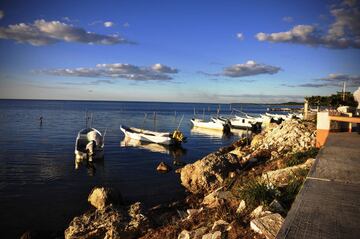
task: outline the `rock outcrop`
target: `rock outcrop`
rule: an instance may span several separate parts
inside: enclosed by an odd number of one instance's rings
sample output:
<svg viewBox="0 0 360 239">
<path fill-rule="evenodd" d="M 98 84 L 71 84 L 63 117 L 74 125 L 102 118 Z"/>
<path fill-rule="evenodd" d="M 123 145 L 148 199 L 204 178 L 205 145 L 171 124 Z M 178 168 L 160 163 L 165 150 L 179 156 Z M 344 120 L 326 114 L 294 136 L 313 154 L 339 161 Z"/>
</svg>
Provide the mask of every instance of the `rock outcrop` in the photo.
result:
<svg viewBox="0 0 360 239">
<path fill-rule="evenodd" d="M 181 173 L 181 182 L 184 187 L 188 190 L 193 193 L 205 193 L 210 191 L 216 188 L 228 177 L 229 173 L 235 171 L 235 169 L 241 166 L 237 156 L 233 154 L 227 153 L 221 154 L 218 152 L 216 153 L 212 153 L 199 160 L 192 164 L 189 164 L 182 168 Z"/>
<path fill-rule="evenodd" d="M 139 202 L 133 204 L 129 206 L 120 206 L 121 201 L 116 190 L 108 188 L 94 188 L 87 199 L 97 209 L 95 210 L 86 212 L 84 214 L 74 218 L 70 223 L 64 234 L 66 239 L 85 239 L 96 238 L 113 239 L 122 238 L 120 239 L 136 238 L 146 232 L 150 225 L 149 219 L 144 215 L 142 207 Z"/>
<path fill-rule="evenodd" d="M 315 146 L 316 134 L 315 136 L 316 131 L 314 123 L 302 123 L 295 119 L 291 119 L 283 122 L 279 125 L 275 124 L 271 124 L 260 134 L 254 137 L 251 143 L 251 147 L 255 150 L 267 150 L 276 149 L 277 153 L 299 152 L 307 150 Z"/>
</svg>

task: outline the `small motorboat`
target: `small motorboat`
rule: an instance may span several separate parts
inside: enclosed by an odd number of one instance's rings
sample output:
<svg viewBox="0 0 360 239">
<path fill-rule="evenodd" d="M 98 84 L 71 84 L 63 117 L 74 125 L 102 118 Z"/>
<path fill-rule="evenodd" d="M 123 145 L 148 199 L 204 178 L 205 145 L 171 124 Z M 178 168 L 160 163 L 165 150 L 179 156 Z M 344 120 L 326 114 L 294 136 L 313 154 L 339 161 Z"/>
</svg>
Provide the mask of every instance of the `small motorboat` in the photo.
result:
<svg viewBox="0 0 360 239">
<path fill-rule="evenodd" d="M 100 159 L 104 157 L 104 140 L 105 134 L 104 132 L 104 137 L 97 129 L 93 128 L 85 128 L 81 130 L 80 130 L 77 136 L 75 146 L 75 152 L 76 160 L 83 160 L 87 159 L 91 162 L 95 159 Z"/>
<path fill-rule="evenodd" d="M 221 130 L 224 132 L 229 133 L 231 128 L 230 122 L 227 121 L 219 118 L 219 117 L 215 118 L 211 118 L 211 120 L 210 121 L 206 121 L 202 119 L 197 119 L 195 118 L 191 119 L 191 121 L 194 127 L 204 128 L 216 130 Z"/>
<path fill-rule="evenodd" d="M 133 127 L 129 127 L 122 125 L 121 124 L 120 129 L 125 135 L 125 136 L 135 140 L 137 140 L 154 143 L 168 145 L 178 145 L 185 141 L 186 139 L 182 133 L 178 130 L 175 130 L 173 133 L 169 132 L 159 132 L 141 129 Z"/>
<path fill-rule="evenodd" d="M 236 114 L 235 118 L 230 119 L 231 124 L 233 128 L 240 129 L 247 129 L 251 130 L 255 128 L 257 124 L 258 123 L 254 120 L 256 119 L 251 118 L 244 116 L 246 117 L 237 116 Z"/>
</svg>

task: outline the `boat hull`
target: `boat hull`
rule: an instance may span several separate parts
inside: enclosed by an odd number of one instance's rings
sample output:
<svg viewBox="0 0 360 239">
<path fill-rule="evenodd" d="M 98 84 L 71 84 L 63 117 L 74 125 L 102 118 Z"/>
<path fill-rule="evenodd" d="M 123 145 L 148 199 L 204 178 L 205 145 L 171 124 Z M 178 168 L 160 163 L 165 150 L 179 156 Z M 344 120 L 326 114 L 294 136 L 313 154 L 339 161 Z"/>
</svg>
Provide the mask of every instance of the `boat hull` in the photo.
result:
<svg viewBox="0 0 360 239">
<path fill-rule="evenodd" d="M 223 123 L 210 121 L 208 122 L 200 120 L 194 119 L 191 120 L 191 121 L 194 127 L 204 128 L 208 129 L 217 130 L 224 130 L 224 125 Z"/>
</svg>

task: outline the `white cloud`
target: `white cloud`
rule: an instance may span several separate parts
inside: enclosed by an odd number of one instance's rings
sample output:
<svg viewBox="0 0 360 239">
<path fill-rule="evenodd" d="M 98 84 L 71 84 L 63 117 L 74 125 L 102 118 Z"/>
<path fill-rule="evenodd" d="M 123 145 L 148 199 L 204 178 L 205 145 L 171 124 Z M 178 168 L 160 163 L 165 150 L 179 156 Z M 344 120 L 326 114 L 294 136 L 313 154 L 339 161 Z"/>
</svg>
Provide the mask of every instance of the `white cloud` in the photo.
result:
<svg viewBox="0 0 360 239">
<path fill-rule="evenodd" d="M 114 23 L 110 21 L 106 21 L 105 23 L 104 21 L 104 26 L 108 28 L 113 27 L 115 24 Z"/>
<path fill-rule="evenodd" d="M 236 35 L 237 39 L 242 40 L 244 40 L 244 36 L 243 33 L 237 33 Z"/>
<path fill-rule="evenodd" d="M 260 41 L 267 41 L 276 43 L 278 42 L 282 42 L 315 46 L 323 46 L 329 48 L 337 48 L 341 49 L 348 48 L 360 48 L 360 12 L 358 7 L 353 4 L 353 1 L 347 4 L 343 3 L 341 7 L 338 6 L 333 8 L 330 12 L 333 17 L 336 20 L 330 25 L 327 33 L 322 32 L 314 26 L 310 25 L 298 25 L 287 31 L 267 34 L 262 32 L 256 34 L 256 38 Z"/>
<path fill-rule="evenodd" d="M 281 19 L 285 22 L 289 22 L 287 23 L 293 22 L 293 18 L 289 16 L 286 16 Z"/>
<path fill-rule="evenodd" d="M 267 94 L 216 94 L 215 97 L 218 98 L 227 98 L 234 102 L 242 102 L 261 103 L 265 103 L 263 102 L 272 103 L 281 103 L 293 101 L 298 102 L 300 102 L 304 100 L 304 95 L 295 95 Z"/>
<path fill-rule="evenodd" d="M 360 75 L 352 75 L 346 74 L 332 73 L 334 74 L 330 74 L 326 77 L 317 80 L 325 82 L 324 84 L 333 84 L 338 85 L 344 83 L 342 82 L 346 82 L 347 86 L 351 87 L 360 86 Z"/>
<path fill-rule="evenodd" d="M 291 85 L 283 84 L 283 86 L 294 87 L 307 87 L 311 88 L 330 87 L 337 87 L 341 86 L 345 82 L 348 87 L 356 87 L 360 86 L 360 75 L 351 75 L 347 74 L 333 73 L 334 74 L 330 74 L 327 76 L 319 79 L 315 79 L 315 82 L 311 83 L 307 83 L 296 85 Z"/>
<path fill-rule="evenodd" d="M 117 35 L 105 35 L 89 32 L 82 28 L 73 26 L 59 21 L 47 21 L 43 20 L 37 20 L 32 24 L 21 23 L 13 25 L 9 25 L 8 27 L 0 27 L 0 39 L 10 39 L 14 40 L 19 43 L 28 43 L 35 46 L 47 45 L 63 41 L 64 42 L 75 42 L 91 44 L 98 44 L 107 45 L 133 43 Z"/>
<path fill-rule="evenodd" d="M 155 64 L 151 67 L 154 71 L 164 73 L 178 73 L 178 70 L 174 68 L 172 68 L 168 66 L 158 63 L 156 64 Z"/>
<path fill-rule="evenodd" d="M 123 25 L 123 27 L 127 28 L 131 26 L 130 25 L 128 22 L 125 22 Z"/>
<path fill-rule="evenodd" d="M 224 68 L 224 70 L 222 74 L 223 76 L 234 77 L 241 77 L 257 75 L 262 74 L 274 74 L 281 70 L 281 68 L 279 67 L 263 64 L 259 64 L 254 61 L 250 60 L 251 61 L 248 61 L 244 64 L 237 64 Z"/>
<path fill-rule="evenodd" d="M 5 15 L 4 11 L 0 10 L 0 19 L 2 19 Z"/>
<path fill-rule="evenodd" d="M 71 76 L 84 77 L 101 78 L 106 77 L 115 78 L 119 78 L 137 81 L 150 81 L 154 80 L 161 81 L 168 81 L 174 79 L 168 74 L 173 74 L 178 73 L 178 70 L 165 65 L 160 64 L 156 64 L 150 67 L 140 67 L 135 65 L 119 63 L 115 63 L 111 64 L 97 64 L 96 67 L 90 68 L 61 69 L 50 69 L 33 71 L 36 73 L 46 74 L 60 76 Z"/>
</svg>

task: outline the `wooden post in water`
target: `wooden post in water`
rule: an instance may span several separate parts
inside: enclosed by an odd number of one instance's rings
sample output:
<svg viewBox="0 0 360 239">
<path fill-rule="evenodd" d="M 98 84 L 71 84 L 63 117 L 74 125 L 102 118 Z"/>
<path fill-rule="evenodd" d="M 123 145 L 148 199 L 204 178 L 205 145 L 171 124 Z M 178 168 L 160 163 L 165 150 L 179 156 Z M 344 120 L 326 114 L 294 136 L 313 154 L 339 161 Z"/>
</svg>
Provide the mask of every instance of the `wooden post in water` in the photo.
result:
<svg viewBox="0 0 360 239">
<path fill-rule="evenodd" d="M 205 108 L 203 108 L 203 121 L 205 118 Z"/>
<path fill-rule="evenodd" d="M 157 127 L 156 126 L 156 122 L 157 116 L 156 112 L 153 113 L 154 127 L 154 131 L 156 131 Z"/>
</svg>

